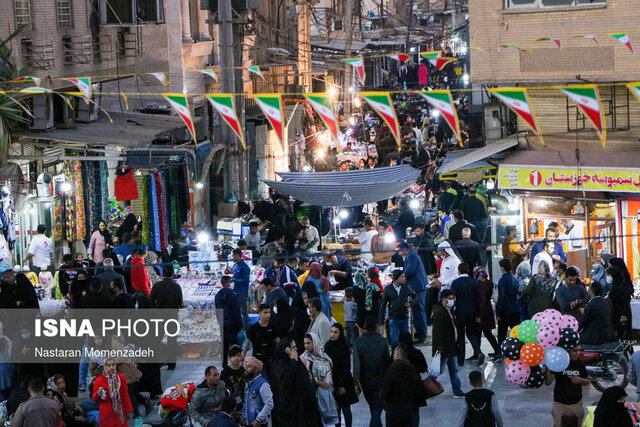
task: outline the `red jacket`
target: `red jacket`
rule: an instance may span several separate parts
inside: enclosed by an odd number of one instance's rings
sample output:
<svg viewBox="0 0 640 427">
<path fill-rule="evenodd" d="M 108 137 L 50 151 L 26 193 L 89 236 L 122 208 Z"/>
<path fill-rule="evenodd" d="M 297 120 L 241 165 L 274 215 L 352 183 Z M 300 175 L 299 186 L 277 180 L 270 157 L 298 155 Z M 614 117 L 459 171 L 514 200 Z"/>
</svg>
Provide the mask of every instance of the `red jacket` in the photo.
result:
<svg viewBox="0 0 640 427">
<path fill-rule="evenodd" d="M 128 392 L 128 388 L 126 378 L 122 374 L 118 372 L 118 376 L 120 377 L 120 388 L 119 393 L 124 414 L 124 423 L 120 423 L 120 417 L 113 411 L 112 407 L 107 378 L 103 375 L 99 375 L 95 380 L 92 395 L 93 400 L 99 403 L 99 423 L 100 427 L 124 427 L 128 426 L 127 415 L 128 414 L 133 412 L 133 407 Z M 103 401 L 98 394 L 98 390 L 101 387 L 107 391 L 107 396 Z"/>
<path fill-rule="evenodd" d="M 132 258 L 130 271 L 131 277 L 131 281 L 132 287 L 134 291 L 140 291 L 145 293 L 145 296 L 149 296 L 151 290 L 150 281 L 145 263 L 144 259 L 138 257 Z"/>
</svg>

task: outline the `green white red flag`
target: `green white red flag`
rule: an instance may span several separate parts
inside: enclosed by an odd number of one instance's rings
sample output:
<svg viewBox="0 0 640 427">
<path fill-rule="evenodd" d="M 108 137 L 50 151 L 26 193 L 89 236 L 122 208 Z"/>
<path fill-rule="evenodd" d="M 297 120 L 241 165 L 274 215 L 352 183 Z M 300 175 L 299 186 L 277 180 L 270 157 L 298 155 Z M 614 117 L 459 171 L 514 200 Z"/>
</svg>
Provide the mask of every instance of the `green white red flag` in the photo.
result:
<svg viewBox="0 0 640 427">
<path fill-rule="evenodd" d="M 37 77 L 33 76 L 22 76 L 12 80 L 8 81 L 14 83 L 30 82 L 34 83 L 36 86 L 40 86 L 40 83 L 41 79 Z"/>
<path fill-rule="evenodd" d="M 499 47 L 503 48 L 517 50 L 517 51 L 527 53 L 532 53 L 531 51 L 524 49 L 518 46 L 514 43 L 509 43 L 511 44 L 504 44 Z"/>
<path fill-rule="evenodd" d="M 595 35 L 577 35 L 572 37 L 573 38 L 585 38 L 591 40 L 598 46 L 599 46 L 599 42 Z"/>
<path fill-rule="evenodd" d="M 164 72 L 158 72 L 154 73 L 147 73 L 153 76 L 164 86 L 166 86 L 170 84 L 170 83 L 171 82 L 167 81 L 166 76 Z"/>
<path fill-rule="evenodd" d="M 187 95 L 181 94 L 169 93 L 165 93 L 161 95 L 168 101 L 170 105 L 182 119 L 190 132 L 195 143 L 197 143 L 195 125 L 191 115 L 187 97 Z"/>
<path fill-rule="evenodd" d="M 451 57 L 444 57 L 441 51 L 426 51 L 424 52 L 420 52 L 420 56 L 428 60 L 431 65 L 435 67 L 439 70 L 441 70 L 447 65 L 452 62 L 456 62 L 456 59 Z"/>
<path fill-rule="evenodd" d="M 51 89 L 34 86 L 35 87 L 30 87 L 24 88 L 19 91 L 20 93 L 31 94 L 39 94 L 54 93 L 62 98 L 65 102 L 70 108 L 72 110 L 73 110 L 73 106 L 69 98 L 57 92 L 53 92 Z"/>
<path fill-rule="evenodd" d="M 590 122 L 596 131 L 604 147 L 606 140 L 606 127 L 604 114 L 598 90 L 596 85 L 580 85 L 578 86 L 567 86 L 560 88 L 562 92 L 578 105 Z"/>
<path fill-rule="evenodd" d="M 440 112 L 457 139 L 462 146 L 462 141 L 459 122 L 456 108 L 449 90 L 434 90 L 432 91 L 424 91 L 420 93 L 430 104 Z"/>
<path fill-rule="evenodd" d="M 634 53 L 634 51 L 631 45 L 630 40 L 628 33 L 610 33 L 611 36 L 624 45 L 633 53 Z"/>
<path fill-rule="evenodd" d="M 213 80 L 217 82 L 218 80 L 216 73 L 211 69 L 202 69 L 198 70 L 194 70 L 212 78 Z"/>
<path fill-rule="evenodd" d="M 395 137 L 399 152 L 401 148 L 400 125 L 389 92 L 360 92 L 359 95 L 379 114 L 389 127 L 392 134 Z"/>
<path fill-rule="evenodd" d="M 273 127 L 276 132 L 284 151 L 285 131 L 285 115 L 281 94 L 254 94 L 253 96 L 258 105 Z"/>
<path fill-rule="evenodd" d="M 358 73 L 359 79 L 364 86 L 365 82 L 365 78 L 366 76 L 365 71 L 364 62 L 363 58 L 348 58 L 343 60 L 345 61 L 354 67 Z"/>
<path fill-rule="evenodd" d="M 543 140 L 535 114 L 532 108 L 529 96 L 526 89 L 514 88 L 495 88 L 489 90 L 494 95 L 516 114 L 523 119 L 536 135 L 543 141 Z"/>
<path fill-rule="evenodd" d="M 250 66 L 246 67 L 240 67 L 244 70 L 249 71 L 249 72 L 257 75 L 264 79 L 264 77 L 261 72 L 259 66 Z"/>
<path fill-rule="evenodd" d="M 92 96 L 92 92 L 91 77 L 83 77 L 79 78 L 69 78 L 63 79 L 70 82 L 76 85 L 80 92 L 78 93 L 70 93 L 73 95 L 81 96 L 87 104 L 89 104 L 89 100 Z"/>
<path fill-rule="evenodd" d="M 627 87 L 639 102 L 640 100 L 640 82 L 634 82 L 630 83 L 625 84 Z"/>
<path fill-rule="evenodd" d="M 539 42 L 550 41 L 554 42 L 557 46 L 559 48 L 561 48 L 561 42 L 559 39 L 551 37 L 543 37 L 535 40 L 535 42 Z"/>
<path fill-rule="evenodd" d="M 338 135 L 338 122 L 337 120 L 331 104 L 330 97 L 328 94 L 304 94 L 305 98 L 311 106 L 321 118 L 329 131 L 336 145 L 339 150 Z"/>
<path fill-rule="evenodd" d="M 411 56 L 405 53 L 394 53 L 396 54 L 391 54 L 385 55 L 402 63 L 406 62 L 407 61 L 411 58 Z"/>
<path fill-rule="evenodd" d="M 236 112 L 235 103 L 233 94 L 207 94 L 206 96 L 213 107 L 230 127 L 240 140 L 244 149 L 246 149 L 246 144 L 244 138 L 241 124 Z"/>
</svg>

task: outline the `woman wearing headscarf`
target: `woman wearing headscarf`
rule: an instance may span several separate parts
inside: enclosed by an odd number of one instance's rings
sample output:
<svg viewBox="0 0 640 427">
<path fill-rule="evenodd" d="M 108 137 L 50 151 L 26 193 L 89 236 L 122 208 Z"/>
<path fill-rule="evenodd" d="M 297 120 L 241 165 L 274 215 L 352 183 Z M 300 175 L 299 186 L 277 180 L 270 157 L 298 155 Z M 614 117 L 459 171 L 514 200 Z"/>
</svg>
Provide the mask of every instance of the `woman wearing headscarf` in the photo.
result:
<svg viewBox="0 0 640 427">
<path fill-rule="evenodd" d="M 516 267 L 515 276 L 519 284 L 519 293 L 520 297 L 518 300 L 518 304 L 520 308 L 521 320 L 522 321 L 529 319 L 528 304 L 527 300 L 524 298 L 522 298 L 522 293 L 526 287 L 529 281 L 529 277 L 531 274 L 530 263 L 527 261 L 523 261 Z"/>
<path fill-rule="evenodd" d="M 322 312 L 326 315 L 328 319 L 332 319 L 331 312 L 331 303 L 329 295 L 329 291 L 331 286 L 329 280 L 322 275 L 322 265 L 317 262 L 313 262 L 310 266 L 308 275 L 305 282 L 312 282 L 315 286 L 322 303 Z"/>
<path fill-rule="evenodd" d="M 612 266 L 607 269 L 607 277 L 611 277 L 612 287 L 609 296 L 613 307 L 612 314 L 613 325 L 619 339 L 623 339 L 631 333 L 631 308 L 630 303 L 633 292 L 629 288 L 623 271 L 616 266 Z"/>
<path fill-rule="evenodd" d="M 620 427 L 632 427 L 633 425 L 630 415 L 625 406 L 625 399 L 627 395 L 623 388 L 619 386 L 613 386 L 606 389 L 603 393 L 594 412 L 594 420 L 593 427 L 607 427 L 611 426 Z"/>
<path fill-rule="evenodd" d="M 324 348 L 318 335 L 314 333 L 309 333 L 305 335 L 304 342 L 305 351 L 300 357 L 300 359 L 308 370 L 311 377 L 317 386 L 315 394 L 318 402 L 318 407 L 322 420 L 324 426 L 331 426 L 337 424 L 339 420 L 337 403 L 333 395 L 333 383 L 332 368 L 333 364 L 331 358 L 324 352 Z"/>
<path fill-rule="evenodd" d="M 305 366 L 299 358 L 296 343 L 287 337 L 278 342 L 275 348 L 269 374 L 269 381 L 273 394 L 274 407 L 272 413 L 272 427 L 288 427 L 292 426 L 305 427 L 318 427 L 322 425 L 315 397 L 315 386 L 312 382 Z"/>
<path fill-rule="evenodd" d="M 158 255 L 153 250 L 149 250 L 144 260 L 147 265 L 146 267 L 149 278 L 150 284 L 152 285 L 162 280 L 155 266 L 158 260 Z"/>
<path fill-rule="evenodd" d="M 350 349 L 346 341 L 343 326 L 339 323 L 334 323 L 331 328 L 330 333 L 330 339 L 324 346 L 325 353 L 329 356 L 333 363 L 332 370 L 334 392 L 334 396 L 338 406 L 338 420 L 335 426 L 340 426 L 341 420 L 341 413 L 344 414 L 345 422 L 346 427 L 352 427 L 352 415 L 350 406 L 358 402 L 358 397 L 355 391 L 355 386 L 350 367 L 351 366 Z"/>
<path fill-rule="evenodd" d="M 280 339 L 285 338 L 293 338 L 294 328 L 295 323 L 294 320 L 294 316 L 291 308 L 286 300 L 278 297 L 272 309 L 271 321 L 275 329 L 277 335 Z"/>
<path fill-rule="evenodd" d="M 601 284 L 603 289 L 603 297 L 605 297 L 611 289 L 611 284 L 607 282 L 607 275 L 606 270 L 609 266 L 609 262 L 612 257 L 610 254 L 603 253 L 601 256 L 600 262 L 593 265 L 591 275 L 591 283 L 597 282 Z"/>
<path fill-rule="evenodd" d="M 72 308 L 81 308 L 82 297 L 88 293 L 90 289 L 90 282 L 88 272 L 85 270 L 79 270 L 70 287 L 69 290 L 71 305 Z"/>
<path fill-rule="evenodd" d="M 623 278 L 624 276 L 624 281 L 628 288 L 630 293 L 633 294 L 634 292 L 633 283 L 628 269 L 624 260 L 618 257 L 610 258 L 609 264 L 614 267 L 617 267 L 621 271 Z"/>
<path fill-rule="evenodd" d="M 491 359 L 501 355 L 500 347 L 495 336 L 493 335 L 492 330 L 496 328 L 495 317 L 492 305 L 492 298 L 494 286 L 486 271 L 483 267 L 475 267 L 473 271 L 473 275 L 476 280 L 477 316 L 480 321 L 481 331 L 492 347 L 494 351 L 488 355 Z"/>
<path fill-rule="evenodd" d="M 297 293 L 294 297 L 291 306 L 292 315 L 293 319 L 292 338 L 298 346 L 298 353 L 301 354 L 304 352 L 304 348 L 303 341 L 311 322 L 310 318 L 307 312 L 307 306 L 308 300 L 303 285 L 303 290 Z"/>
<path fill-rule="evenodd" d="M 366 278 L 361 272 L 356 275 L 356 284 L 358 285 L 353 287 L 353 294 L 357 309 L 356 324 L 361 331 L 364 331 L 364 320 L 367 316 L 372 315 L 376 316 L 379 310 L 382 293 L 382 288 L 379 276 L 380 270 L 376 267 L 369 267 Z"/>
<path fill-rule="evenodd" d="M 112 357 L 105 360 L 103 373 L 96 378 L 93 386 L 92 397 L 94 401 L 99 402 L 99 425 L 102 427 L 127 427 L 128 423 L 127 419 L 132 416 L 133 408 L 128 392 L 127 381 L 123 374 L 117 372 L 116 366 L 116 362 Z"/>
<path fill-rule="evenodd" d="M 552 307 L 555 288 L 556 284 L 556 280 L 551 274 L 550 267 L 546 261 L 541 261 L 539 264 L 538 270 L 535 275 L 531 277 L 528 284 L 522 293 L 523 297 L 528 300 L 528 308 L 529 318 L 533 317 L 536 313 L 541 312 Z"/>
<path fill-rule="evenodd" d="M 402 331 L 399 335 L 399 343 L 403 343 L 407 346 L 408 352 L 408 362 L 413 366 L 420 376 L 421 379 L 428 377 L 428 366 L 423 353 L 419 349 L 415 348 L 412 336 L 409 331 Z M 421 383 L 419 387 L 420 392 L 414 398 L 414 404 L 413 427 L 419 427 L 419 408 L 427 406 L 426 398 L 426 390 Z"/>
<path fill-rule="evenodd" d="M 0 401 L 6 400 L 10 394 L 13 382 L 13 373 L 14 369 L 13 364 L 9 363 L 11 359 L 12 345 L 12 341 L 3 332 L 3 324 L 0 322 Z"/>
<path fill-rule="evenodd" d="M 87 251 L 90 260 L 92 260 L 96 263 L 103 262 L 103 257 L 102 253 L 105 248 L 109 246 L 113 246 L 112 238 L 110 233 L 107 229 L 107 223 L 103 220 L 101 220 L 98 225 L 98 229 L 93 232 L 91 236 Z"/>
</svg>

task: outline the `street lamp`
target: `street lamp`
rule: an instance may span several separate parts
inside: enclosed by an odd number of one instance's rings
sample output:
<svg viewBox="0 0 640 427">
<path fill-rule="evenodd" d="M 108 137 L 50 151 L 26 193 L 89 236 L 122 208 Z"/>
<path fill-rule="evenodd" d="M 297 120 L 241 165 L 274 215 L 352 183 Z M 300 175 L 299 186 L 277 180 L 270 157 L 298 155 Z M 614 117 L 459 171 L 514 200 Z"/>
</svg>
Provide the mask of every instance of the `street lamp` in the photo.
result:
<svg viewBox="0 0 640 427">
<path fill-rule="evenodd" d="M 493 179 L 489 179 L 486 183 L 486 186 L 487 190 L 493 190 L 495 187 L 495 183 Z"/>
<path fill-rule="evenodd" d="M 356 108 L 360 108 L 361 106 L 361 101 L 359 97 L 355 97 L 353 101 L 354 105 Z"/>
<path fill-rule="evenodd" d="M 339 216 L 341 219 L 345 219 L 349 216 L 349 212 L 346 210 L 344 209 L 339 212 Z"/>
<path fill-rule="evenodd" d="M 335 86 L 331 86 L 328 90 L 329 96 L 333 98 L 335 98 L 337 96 L 338 92 L 337 88 Z"/>
</svg>

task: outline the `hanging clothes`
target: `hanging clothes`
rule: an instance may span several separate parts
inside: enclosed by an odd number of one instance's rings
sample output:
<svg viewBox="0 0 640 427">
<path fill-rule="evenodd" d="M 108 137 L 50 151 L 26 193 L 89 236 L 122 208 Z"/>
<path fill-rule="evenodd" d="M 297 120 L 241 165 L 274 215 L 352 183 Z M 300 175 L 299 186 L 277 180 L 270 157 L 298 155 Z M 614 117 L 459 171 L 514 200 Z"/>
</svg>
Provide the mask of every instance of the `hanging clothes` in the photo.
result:
<svg viewBox="0 0 640 427">
<path fill-rule="evenodd" d="M 149 174 L 150 200 L 150 213 L 152 225 L 151 237 L 150 241 L 150 245 L 153 250 L 160 251 L 160 226 L 158 204 L 157 193 L 157 189 L 155 183 L 155 177 L 153 174 Z"/>
<path fill-rule="evenodd" d="M 132 169 L 128 168 L 123 171 L 120 169 L 117 170 L 114 185 L 115 186 L 114 190 L 115 196 L 117 201 L 124 201 L 135 200 L 139 198 L 137 186 Z"/>
<path fill-rule="evenodd" d="M 149 194 L 149 188 L 148 179 L 144 179 L 142 182 L 142 210 L 143 208 L 142 217 L 142 241 L 145 245 L 150 246 L 150 227 Z"/>
<path fill-rule="evenodd" d="M 428 68 L 426 64 L 421 64 L 419 68 L 418 73 L 419 83 L 420 87 L 427 86 L 428 86 L 429 81 L 428 80 Z"/>
</svg>

